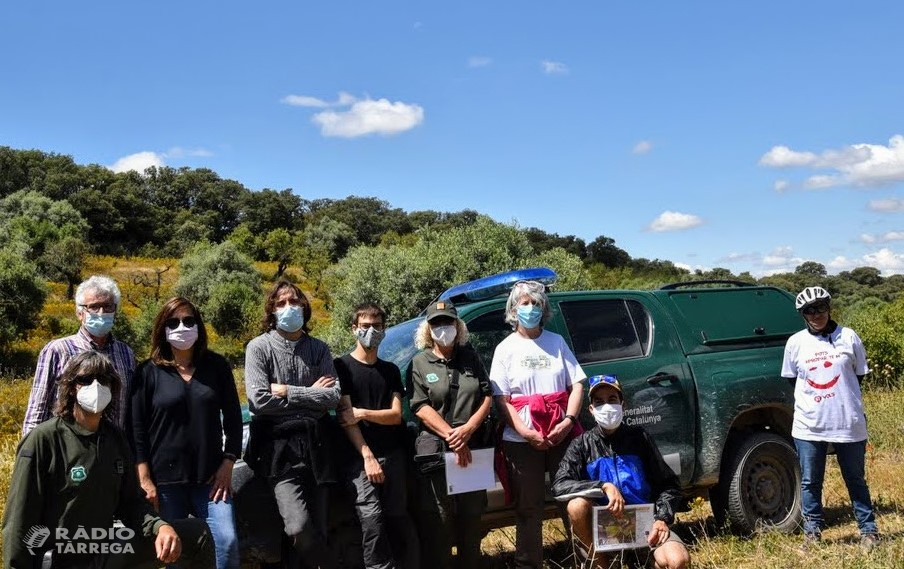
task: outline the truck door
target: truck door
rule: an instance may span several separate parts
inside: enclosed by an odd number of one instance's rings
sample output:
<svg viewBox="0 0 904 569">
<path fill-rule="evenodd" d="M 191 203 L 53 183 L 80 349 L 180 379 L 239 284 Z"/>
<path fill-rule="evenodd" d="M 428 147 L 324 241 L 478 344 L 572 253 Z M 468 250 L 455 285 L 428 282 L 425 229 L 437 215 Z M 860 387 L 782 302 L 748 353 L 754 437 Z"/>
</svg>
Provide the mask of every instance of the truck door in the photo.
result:
<svg viewBox="0 0 904 569">
<path fill-rule="evenodd" d="M 664 458 L 677 475 L 682 485 L 688 484 L 692 477 L 695 461 L 696 395 L 690 371 L 671 324 L 664 314 L 651 312 L 643 296 L 614 295 L 605 298 L 563 299 L 558 304 L 561 321 L 555 323 L 563 328 L 564 334 L 588 377 L 599 374 L 613 374 L 618 377 L 626 397 L 624 423 L 643 426 L 654 438 Z"/>
</svg>

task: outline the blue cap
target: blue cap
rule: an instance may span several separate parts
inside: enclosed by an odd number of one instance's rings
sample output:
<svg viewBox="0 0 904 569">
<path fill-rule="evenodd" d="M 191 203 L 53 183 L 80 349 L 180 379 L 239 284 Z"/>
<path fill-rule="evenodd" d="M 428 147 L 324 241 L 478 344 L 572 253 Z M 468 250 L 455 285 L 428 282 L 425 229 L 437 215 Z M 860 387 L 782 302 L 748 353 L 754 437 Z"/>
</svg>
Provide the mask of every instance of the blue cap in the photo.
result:
<svg viewBox="0 0 904 569">
<path fill-rule="evenodd" d="M 619 382 L 616 375 L 596 375 L 589 378 L 588 382 L 589 384 L 589 392 L 588 396 L 591 397 L 594 391 L 598 386 L 605 385 L 609 385 L 618 391 L 620 396 L 624 397 Z"/>
</svg>

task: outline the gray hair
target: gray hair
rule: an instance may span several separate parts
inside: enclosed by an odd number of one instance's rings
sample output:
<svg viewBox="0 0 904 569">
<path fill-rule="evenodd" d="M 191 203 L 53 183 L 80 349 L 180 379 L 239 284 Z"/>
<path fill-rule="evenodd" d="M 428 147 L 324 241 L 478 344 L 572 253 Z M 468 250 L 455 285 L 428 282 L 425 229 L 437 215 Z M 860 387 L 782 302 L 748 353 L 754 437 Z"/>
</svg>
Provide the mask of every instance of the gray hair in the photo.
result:
<svg viewBox="0 0 904 569">
<path fill-rule="evenodd" d="M 84 303 L 84 298 L 87 293 L 92 292 L 99 293 L 105 296 L 112 298 L 117 308 L 120 306 L 121 297 L 121 293 L 119 288 L 115 281 L 109 277 L 100 275 L 92 275 L 78 286 L 75 293 L 76 315 L 80 314 L 82 310 L 80 306 Z"/>
<path fill-rule="evenodd" d="M 431 335 L 430 325 L 425 318 L 419 325 L 414 334 L 415 346 L 420 350 L 433 347 L 434 341 Z M 465 322 L 460 318 L 455 318 L 456 334 L 455 343 L 459 345 L 466 345 L 469 339 L 469 332 Z"/>
<path fill-rule="evenodd" d="M 543 327 L 552 315 L 546 291 L 546 287 L 542 283 L 535 281 L 518 281 L 513 287 L 509 295 L 506 305 L 505 318 L 505 322 L 511 325 L 513 329 L 517 328 L 519 322 L 517 314 L 517 308 L 523 295 L 528 295 L 534 302 L 540 306 L 543 312 L 540 325 Z"/>
</svg>

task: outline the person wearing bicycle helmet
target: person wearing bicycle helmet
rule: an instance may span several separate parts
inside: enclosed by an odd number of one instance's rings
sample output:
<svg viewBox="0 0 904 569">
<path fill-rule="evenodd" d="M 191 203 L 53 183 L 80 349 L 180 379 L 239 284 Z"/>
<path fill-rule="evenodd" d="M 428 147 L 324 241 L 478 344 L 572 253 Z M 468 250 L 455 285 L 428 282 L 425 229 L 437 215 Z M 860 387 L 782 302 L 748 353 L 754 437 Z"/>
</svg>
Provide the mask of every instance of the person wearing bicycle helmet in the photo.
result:
<svg viewBox="0 0 904 569">
<path fill-rule="evenodd" d="M 859 336 L 852 329 L 841 326 L 831 318 L 830 293 L 821 286 L 809 286 L 797 295 L 795 304 L 807 327 L 789 338 L 785 348 L 781 375 L 795 381 L 795 406 L 793 418 L 792 434 L 799 457 L 801 472 L 802 511 L 804 520 L 804 548 L 819 542 L 825 523 L 822 504 L 822 492 L 828 447 L 832 443 L 852 503 L 854 513 L 861 535 L 861 546 L 869 551 L 878 544 L 879 535 L 869 490 L 865 478 L 865 456 L 867 432 L 860 382 L 869 371 L 864 346 Z"/>
</svg>

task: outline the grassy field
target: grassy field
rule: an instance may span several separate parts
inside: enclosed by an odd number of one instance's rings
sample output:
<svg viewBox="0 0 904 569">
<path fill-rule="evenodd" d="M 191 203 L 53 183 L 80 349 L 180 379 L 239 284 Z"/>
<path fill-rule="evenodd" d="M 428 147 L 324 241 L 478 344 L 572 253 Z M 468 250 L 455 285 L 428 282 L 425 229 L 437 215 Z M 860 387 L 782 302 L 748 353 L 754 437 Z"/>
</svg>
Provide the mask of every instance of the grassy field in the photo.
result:
<svg viewBox="0 0 904 569">
<path fill-rule="evenodd" d="M 904 566 L 904 437 L 904 389 L 891 391 L 867 393 L 865 399 L 868 411 L 870 436 L 867 459 L 867 479 L 871 489 L 883 538 L 879 548 L 867 555 L 858 547 L 859 537 L 843 482 L 834 461 L 830 458 L 825 489 L 826 518 L 830 526 L 823 534 L 825 543 L 803 555 L 798 551 L 801 535 L 784 535 L 768 532 L 748 538 L 733 537 L 715 528 L 709 504 L 701 499 L 695 502 L 690 512 L 680 514 L 675 529 L 689 545 L 694 568 L 774 568 L 818 567 L 822 569 L 858 568 L 881 569 L 899 569 Z M 28 377 L 0 377 L 0 516 L 5 507 L 20 428 L 31 383 Z M 560 521 L 548 521 L 545 527 L 544 537 L 547 550 L 547 568 L 573 567 L 571 553 Z M 514 542 L 514 527 L 492 531 L 483 541 L 483 550 L 489 556 L 494 569 L 510 566 Z M 241 373 L 236 373 L 240 392 L 245 391 L 241 385 Z"/>
</svg>

